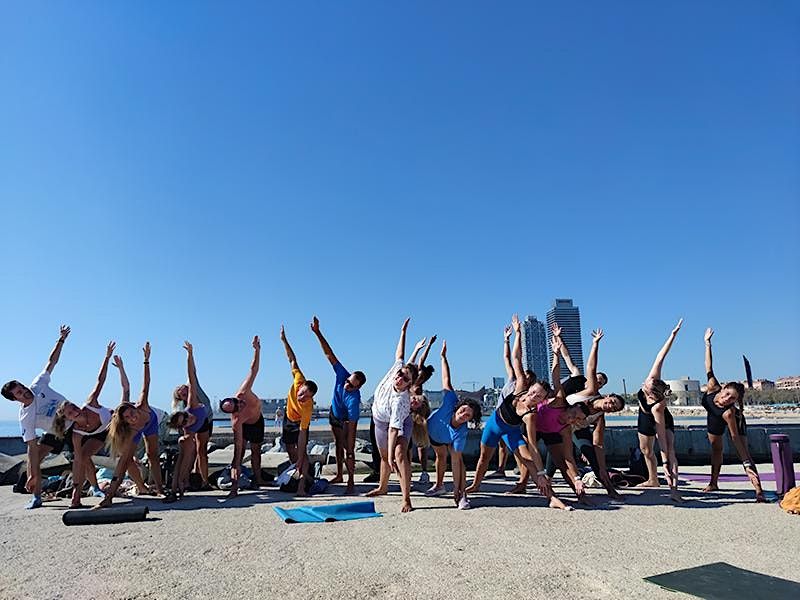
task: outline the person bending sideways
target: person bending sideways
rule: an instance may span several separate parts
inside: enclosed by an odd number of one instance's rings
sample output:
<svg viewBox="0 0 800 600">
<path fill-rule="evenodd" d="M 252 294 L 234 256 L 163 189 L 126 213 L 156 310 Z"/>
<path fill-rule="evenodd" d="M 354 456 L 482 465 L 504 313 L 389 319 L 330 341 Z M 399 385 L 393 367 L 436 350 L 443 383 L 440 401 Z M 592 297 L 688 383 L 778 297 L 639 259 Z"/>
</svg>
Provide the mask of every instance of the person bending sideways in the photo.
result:
<svg viewBox="0 0 800 600">
<path fill-rule="evenodd" d="M 431 414 L 428 420 L 428 432 L 436 457 L 436 483 L 425 492 L 426 496 L 439 496 L 445 494 L 444 480 L 448 452 L 451 459 L 453 478 L 453 500 L 460 510 L 470 509 L 470 504 L 466 494 L 466 471 L 463 458 L 463 452 L 466 446 L 468 431 L 467 423 L 472 422 L 476 426 L 480 423 L 482 414 L 481 407 L 475 399 L 459 400 L 452 386 L 450 369 L 447 357 L 447 344 L 444 340 L 441 351 L 442 387 L 444 392 L 441 406 Z"/>
<path fill-rule="evenodd" d="M 323 352 L 331 364 L 335 374 L 335 381 L 329 419 L 335 442 L 337 467 L 337 476 L 329 483 L 334 484 L 343 483 L 343 467 L 345 463 L 348 471 L 348 480 L 345 494 L 354 493 L 355 456 L 355 443 L 358 420 L 360 416 L 361 396 L 360 390 L 366 381 L 366 377 L 362 371 L 349 372 L 341 363 L 334 353 L 321 331 L 318 318 L 314 315 L 311 325 L 311 329 L 317 337 Z"/>
<path fill-rule="evenodd" d="M 758 472 L 748 450 L 745 418 L 743 413 L 744 387 L 741 383 L 733 382 L 722 384 L 718 381 L 713 372 L 713 365 L 711 341 L 714 331 L 709 327 L 705 333 L 705 368 L 708 379 L 707 387 L 701 402 L 707 413 L 707 435 L 712 448 L 712 458 L 711 477 L 709 485 L 702 491 L 706 492 L 718 490 L 719 476 L 723 459 L 723 437 L 726 429 L 755 491 L 757 502 L 766 502 Z"/>
<path fill-rule="evenodd" d="M 58 339 L 43 370 L 28 387 L 16 380 L 9 381 L 3 385 L 1 393 L 6 399 L 20 403 L 19 418 L 22 438 L 27 448 L 27 476 L 26 489 L 33 494 L 33 498 L 26 504 L 26 509 L 34 509 L 42 506 L 41 492 L 42 486 L 40 466 L 45 457 L 52 452 L 58 454 L 63 450 L 64 442 L 59 440 L 49 433 L 58 405 L 66 401 L 65 397 L 50 387 L 51 374 L 59 360 L 62 348 L 70 332 L 70 328 L 62 324 Z M 37 440 L 36 429 L 46 432 Z"/>
<path fill-rule="evenodd" d="M 316 382 L 306 379 L 299 367 L 296 357 L 285 335 L 284 327 L 282 325 L 280 334 L 292 372 L 293 382 L 287 394 L 286 414 L 283 425 L 282 438 L 291 462 L 295 463 L 295 468 L 300 475 L 297 496 L 305 496 L 307 483 L 311 477 L 307 452 L 308 436 L 313 410 L 313 399 L 317 389 Z"/>
</svg>

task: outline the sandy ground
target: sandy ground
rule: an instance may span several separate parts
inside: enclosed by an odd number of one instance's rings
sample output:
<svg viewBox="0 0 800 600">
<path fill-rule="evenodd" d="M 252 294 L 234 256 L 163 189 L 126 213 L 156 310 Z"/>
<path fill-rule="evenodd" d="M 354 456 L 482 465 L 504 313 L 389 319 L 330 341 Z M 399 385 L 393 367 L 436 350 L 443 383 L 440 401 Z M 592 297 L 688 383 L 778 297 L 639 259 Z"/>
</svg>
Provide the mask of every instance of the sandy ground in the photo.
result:
<svg viewBox="0 0 800 600">
<path fill-rule="evenodd" d="M 140 523 L 66 527 L 60 522 L 67 500 L 52 502 L 33 512 L 21 509 L 28 497 L 13 494 L 10 487 L 0 487 L 1 545 L 0 599 L 99 598 L 162 599 L 183 598 L 282 598 L 293 599 L 398 598 L 409 599 L 526 598 L 688 598 L 643 581 L 642 577 L 719 561 L 774 576 L 800 581 L 800 516 L 788 515 L 775 504 L 757 505 L 749 485 L 725 483 L 723 492 L 703 495 L 701 483 L 687 484 L 684 494 L 690 500 L 683 506 L 670 505 L 665 490 L 625 491 L 625 505 L 605 503 L 601 508 L 564 512 L 547 509 L 539 495 L 503 496 L 511 482 L 488 481 L 480 494 L 473 496 L 473 511 L 455 511 L 451 499 L 414 496 L 415 512 L 400 515 L 399 486 L 394 482 L 389 496 L 377 499 L 376 506 L 384 517 L 340 523 L 284 524 L 271 507 L 343 501 L 341 488 L 334 486 L 333 493 L 298 502 L 273 489 L 245 493 L 238 499 L 221 504 L 222 492 L 189 495 L 176 504 L 166 505 L 155 499 L 136 499 L 151 508 L 151 519 Z M 557 490 L 567 500 L 574 498 L 562 485 Z M 598 489 L 591 491 L 598 501 L 605 498 Z M 725 467 L 723 472 L 741 473 L 736 467 Z M 686 468 L 685 472 L 704 472 L 704 468 Z M 358 491 L 371 489 L 371 485 L 361 484 Z"/>
</svg>

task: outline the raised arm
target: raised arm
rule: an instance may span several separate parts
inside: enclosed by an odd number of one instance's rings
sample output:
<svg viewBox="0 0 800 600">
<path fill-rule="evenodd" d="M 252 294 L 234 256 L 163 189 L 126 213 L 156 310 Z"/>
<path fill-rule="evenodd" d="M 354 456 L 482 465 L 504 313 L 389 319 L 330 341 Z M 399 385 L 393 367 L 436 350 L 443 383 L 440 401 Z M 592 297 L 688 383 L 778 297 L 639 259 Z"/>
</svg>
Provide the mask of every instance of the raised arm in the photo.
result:
<svg viewBox="0 0 800 600">
<path fill-rule="evenodd" d="M 98 399 L 104 384 L 106 380 L 109 362 L 115 347 L 115 342 L 111 341 L 107 347 L 105 356 L 94 388 L 87 399 L 87 404 L 97 407 L 98 405 Z"/>
<path fill-rule="evenodd" d="M 404 360 L 405 352 L 406 333 L 410 318 L 409 316 L 404 322 L 401 328 L 401 332 L 396 350 L 396 360 Z"/>
<path fill-rule="evenodd" d="M 508 380 L 514 379 L 514 372 L 511 357 L 511 353 L 510 338 L 513 332 L 512 326 L 506 326 L 504 329 L 504 363 Z"/>
<path fill-rule="evenodd" d="M 453 387 L 452 387 L 450 370 L 448 361 L 447 356 L 447 350 L 446 339 L 443 343 L 441 351 L 441 365 L 442 371 L 441 375 L 442 379 L 442 386 L 443 390 L 453 391 Z"/>
<path fill-rule="evenodd" d="M 315 334 L 325 355 L 331 364 L 335 365 L 339 362 L 327 341 L 321 332 L 318 318 L 314 316 L 311 323 L 311 329 Z"/>
<path fill-rule="evenodd" d="M 138 405 L 140 407 L 145 407 L 149 408 L 148 397 L 149 399 L 150 375 L 150 358 L 151 348 L 148 340 L 143 348 L 144 362 L 144 369 L 142 389 Z"/>
<path fill-rule="evenodd" d="M 116 355 L 113 358 L 113 364 L 119 371 L 122 390 L 122 394 L 121 403 L 130 403 L 130 383 L 124 368 L 123 362 L 120 356 Z"/>
<path fill-rule="evenodd" d="M 260 360 L 260 341 L 258 336 L 254 336 L 252 343 L 254 350 L 254 354 L 249 373 L 248 375 L 241 385 L 239 391 L 241 393 L 250 391 L 258 373 Z"/>
<path fill-rule="evenodd" d="M 603 336 L 603 329 L 592 330 L 592 345 L 587 362 L 586 375 L 586 384 L 584 389 L 585 395 L 590 396 L 596 395 L 598 391 L 597 380 L 597 369 L 598 359 L 599 343 Z"/>
<path fill-rule="evenodd" d="M 52 373 L 52 372 L 60 357 L 61 350 L 70 332 L 70 327 L 61 324 L 59 337 L 48 359 L 45 369 L 48 373 Z"/>
<path fill-rule="evenodd" d="M 424 351 L 419 360 L 418 364 L 418 368 L 421 370 L 425 363 L 429 354 L 430 350 L 432 346 L 435 342 L 438 337 L 434 334 L 427 343 Z"/>
<path fill-rule="evenodd" d="M 570 375 L 574 377 L 582 375 L 580 371 L 573 361 L 565 344 L 562 343 L 561 348 L 561 356 L 570 372 Z M 562 331 L 560 326 L 556 323 L 552 323 L 551 328 L 552 334 L 560 339 Z"/>
<path fill-rule="evenodd" d="M 419 353 L 425 345 L 427 341 L 427 337 L 424 337 L 416 343 L 414 347 L 411 355 L 408 362 L 410 363 L 414 363 L 417 361 L 417 357 Z"/>
<path fill-rule="evenodd" d="M 657 356 L 649 373 L 648 378 L 661 379 L 661 375 L 663 363 L 682 325 L 683 319 L 681 318 L 673 330 Z"/>
<path fill-rule="evenodd" d="M 705 333 L 704 339 L 705 343 L 705 368 L 708 382 L 707 385 L 707 393 L 714 393 L 720 389 L 720 384 L 713 372 L 713 363 L 711 341 L 714 332 L 712 328 L 708 328 Z"/>
<path fill-rule="evenodd" d="M 187 352 L 188 389 L 187 406 L 189 408 L 197 408 L 200 404 L 198 397 L 199 382 L 197 378 L 196 367 L 193 355 L 193 347 L 191 343 L 185 340 L 184 344 L 184 348 Z"/>
<path fill-rule="evenodd" d="M 553 335 L 551 339 L 552 358 L 551 359 L 551 378 L 553 382 L 553 387 L 556 397 L 564 397 L 563 388 L 560 379 L 560 361 L 559 359 L 561 347 L 563 343 L 560 337 Z"/>
<path fill-rule="evenodd" d="M 282 324 L 280 332 L 280 338 L 284 346 L 287 357 L 289 362 L 292 369 L 299 369 L 296 357 L 286 337 L 284 327 Z"/>
<path fill-rule="evenodd" d="M 521 325 L 517 314 L 512 315 L 512 326 L 515 333 L 515 339 L 512 351 L 512 363 L 516 382 L 515 389 L 515 394 L 519 394 L 527 389 L 526 382 L 526 378 L 523 367 L 522 362 L 521 333 Z"/>
</svg>

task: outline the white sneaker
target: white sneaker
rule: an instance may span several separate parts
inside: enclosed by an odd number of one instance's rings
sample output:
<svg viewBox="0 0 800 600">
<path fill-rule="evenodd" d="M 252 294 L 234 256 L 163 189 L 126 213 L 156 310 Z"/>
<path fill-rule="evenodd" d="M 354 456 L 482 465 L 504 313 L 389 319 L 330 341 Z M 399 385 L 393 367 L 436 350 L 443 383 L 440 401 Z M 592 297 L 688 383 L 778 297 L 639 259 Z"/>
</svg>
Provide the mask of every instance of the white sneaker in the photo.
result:
<svg viewBox="0 0 800 600">
<path fill-rule="evenodd" d="M 471 507 L 469 500 L 465 497 L 462 497 L 459 501 L 458 505 L 458 509 L 461 510 L 469 510 Z"/>
<path fill-rule="evenodd" d="M 435 485 L 431 487 L 426 491 L 425 490 L 425 495 L 429 497 L 436 497 L 444 495 L 446 492 L 445 485 L 437 486 Z"/>
<path fill-rule="evenodd" d="M 420 475 L 418 480 L 418 484 L 421 485 L 425 486 L 430 484 L 430 478 L 427 472 L 423 471 Z"/>
</svg>

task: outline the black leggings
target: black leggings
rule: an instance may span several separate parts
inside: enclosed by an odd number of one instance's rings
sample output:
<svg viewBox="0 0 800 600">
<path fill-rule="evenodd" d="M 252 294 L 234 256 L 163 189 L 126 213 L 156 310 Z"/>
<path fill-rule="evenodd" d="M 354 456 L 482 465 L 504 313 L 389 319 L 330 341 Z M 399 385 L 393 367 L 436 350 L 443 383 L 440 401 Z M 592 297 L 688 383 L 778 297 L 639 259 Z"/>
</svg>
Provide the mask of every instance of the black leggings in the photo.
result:
<svg viewBox="0 0 800 600">
<path fill-rule="evenodd" d="M 375 435 L 375 425 L 374 420 L 371 416 L 370 421 L 370 439 L 372 447 L 372 470 L 376 473 L 380 473 L 381 458 L 378 446 Z"/>
</svg>

